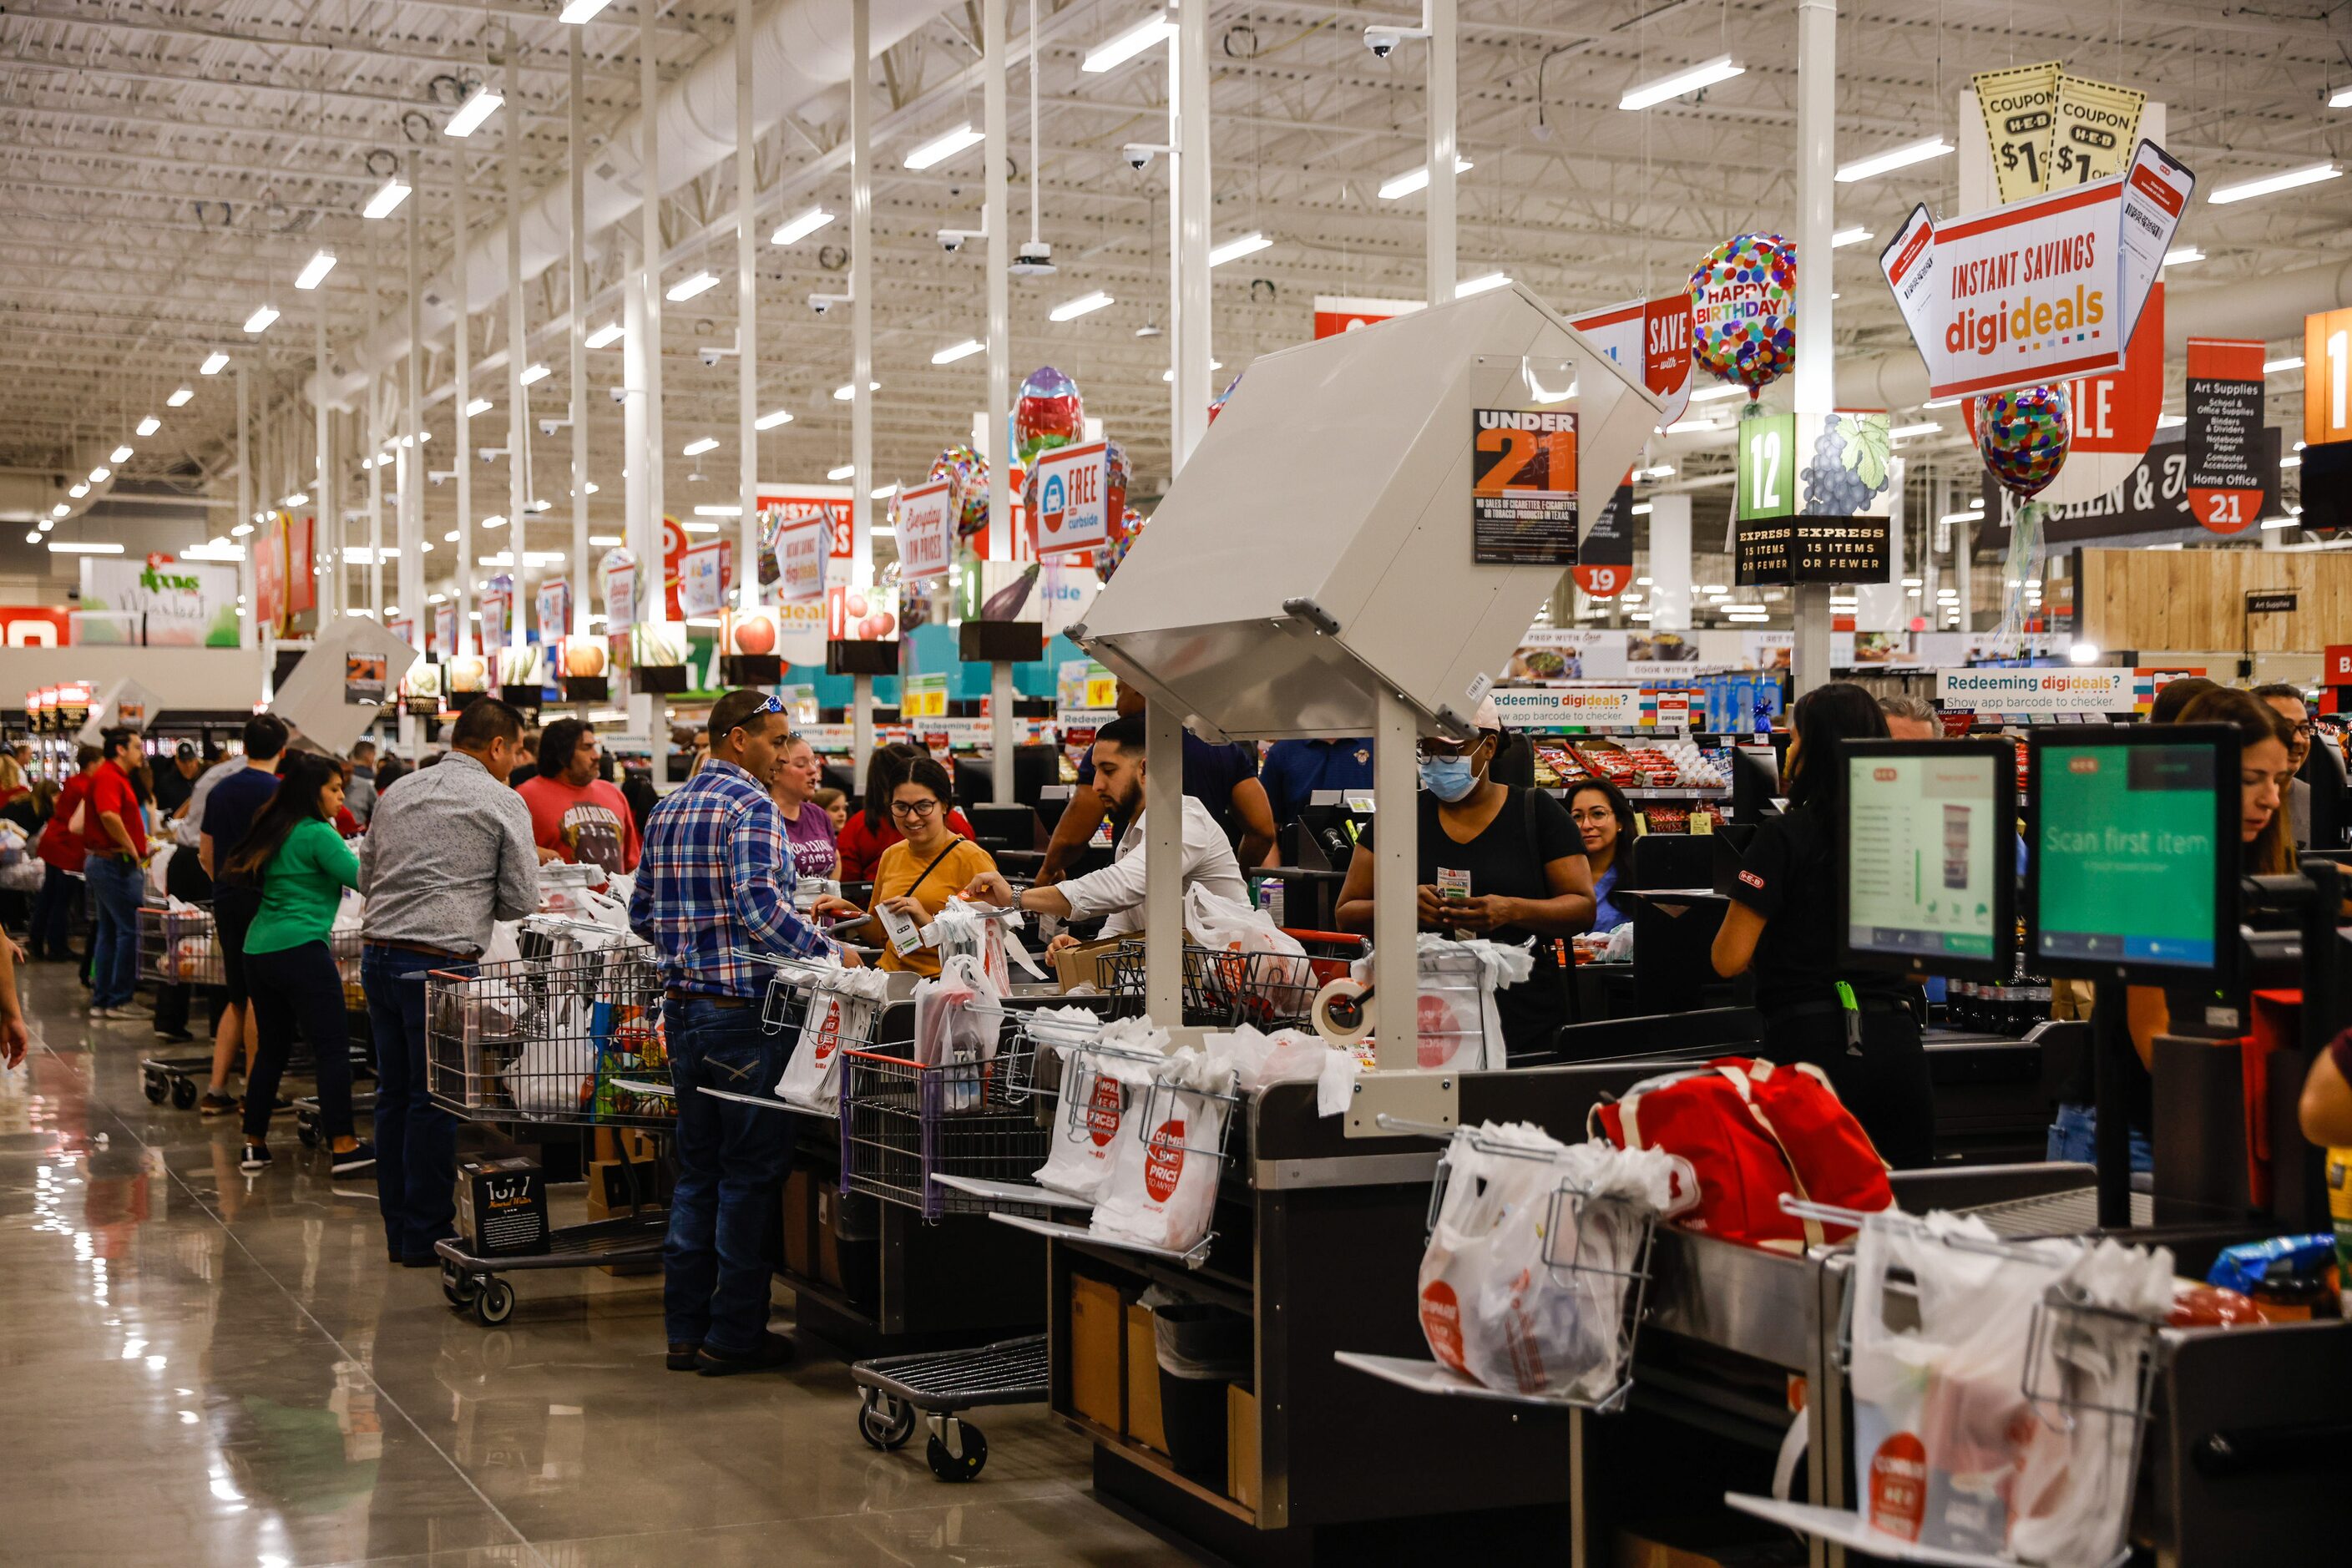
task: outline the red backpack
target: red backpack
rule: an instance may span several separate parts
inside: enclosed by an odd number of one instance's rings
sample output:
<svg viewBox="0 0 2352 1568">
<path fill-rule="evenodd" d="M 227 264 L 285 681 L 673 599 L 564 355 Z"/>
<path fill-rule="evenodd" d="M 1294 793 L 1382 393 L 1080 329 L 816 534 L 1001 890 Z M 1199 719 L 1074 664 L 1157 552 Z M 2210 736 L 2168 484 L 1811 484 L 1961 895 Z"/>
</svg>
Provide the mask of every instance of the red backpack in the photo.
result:
<svg viewBox="0 0 2352 1568">
<path fill-rule="evenodd" d="M 1820 1070 L 1807 1063 L 1784 1068 L 1759 1058 L 1727 1058 L 1645 1081 L 1589 1113 L 1589 1129 L 1621 1148 L 1659 1148 L 1688 1161 L 1698 1178 L 1697 1203 L 1675 1220 L 1681 1226 L 1741 1244 L 1795 1251 L 1849 1235 L 1845 1229 L 1799 1219 L 1780 1208 L 1782 1194 L 1871 1213 L 1895 1206 L 1885 1163 Z"/>
</svg>

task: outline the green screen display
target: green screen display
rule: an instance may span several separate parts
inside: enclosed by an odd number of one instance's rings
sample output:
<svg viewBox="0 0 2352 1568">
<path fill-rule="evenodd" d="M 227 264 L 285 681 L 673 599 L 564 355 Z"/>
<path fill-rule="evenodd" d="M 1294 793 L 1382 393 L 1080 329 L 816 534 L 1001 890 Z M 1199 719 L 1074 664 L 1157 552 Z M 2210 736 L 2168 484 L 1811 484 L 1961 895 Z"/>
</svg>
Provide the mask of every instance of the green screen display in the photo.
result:
<svg viewBox="0 0 2352 1568">
<path fill-rule="evenodd" d="M 2210 745 L 2081 746 L 2044 745 L 2039 773 L 2037 928 L 2047 956 L 2202 968 L 2213 965 L 2216 942 L 2217 776 Z"/>
<path fill-rule="evenodd" d="M 1929 959 L 1940 956 L 1989 960 L 1996 951 L 1997 879 L 2012 874 L 2014 830 L 1997 812 L 1999 761 L 1990 755 L 1957 753 L 1949 756 L 1856 756 L 1849 759 L 1848 941 L 1852 950 Z"/>
</svg>

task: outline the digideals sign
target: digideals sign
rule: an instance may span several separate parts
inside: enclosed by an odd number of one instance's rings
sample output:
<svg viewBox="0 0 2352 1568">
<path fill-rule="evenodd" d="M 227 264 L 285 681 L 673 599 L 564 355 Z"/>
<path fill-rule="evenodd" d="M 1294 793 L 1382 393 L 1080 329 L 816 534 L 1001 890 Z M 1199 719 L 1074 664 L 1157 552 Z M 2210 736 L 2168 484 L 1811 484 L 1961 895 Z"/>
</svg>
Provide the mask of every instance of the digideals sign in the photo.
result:
<svg viewBox="0 0 2352 1568">
<path fill-rule="evenodd" d="M 1627 301 L 1570 319 L 1570 325 L 1591 340 L 1613 361 L 1630 370 L 1638 366 L 1644 386 L 1664 402 L 1656 424 L 1661 428 L 1681 420 L 1689 402 L 1692 323 L 1687 290 L 1662 299 Z"/>
</svg>

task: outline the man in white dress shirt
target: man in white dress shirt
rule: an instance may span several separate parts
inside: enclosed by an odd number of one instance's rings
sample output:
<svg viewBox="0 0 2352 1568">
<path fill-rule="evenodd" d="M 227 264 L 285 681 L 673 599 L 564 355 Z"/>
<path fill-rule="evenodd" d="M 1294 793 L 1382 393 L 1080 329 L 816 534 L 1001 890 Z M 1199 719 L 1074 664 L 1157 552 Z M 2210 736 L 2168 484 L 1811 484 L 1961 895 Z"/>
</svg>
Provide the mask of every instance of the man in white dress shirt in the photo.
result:
<svg viewBox="0 0 2352 1568">
<path fill-rule="evenodd" d="M 1109 867 L 1052 885 L 1024 889 L 1016 900 L 1022 909 L 1076 921 L 1106 916 L 1102 935 L 1116 935 L 1141 929 L 1145 893 L 1144 814 L 1146 731 L 1142 717 L 1119 718 L 1097 731 L 1092 752 L 1095 788 L 1115 810 L 1129 818 Z M 1197 883 L 1218 896 L 1249 904 L 1249 889 L 1226 837 L 1207 808 L 1195 797 L 1185 795 L 1181 878 L 1187 889 Z M 1003 876 L 990 871 L 974 879 L 966 889 L 967 896 L 1001 906 L 1017 901 Z M 1064 934 L 1051 945 L 1062 945 L 1072 940 Z"/>
</svg>

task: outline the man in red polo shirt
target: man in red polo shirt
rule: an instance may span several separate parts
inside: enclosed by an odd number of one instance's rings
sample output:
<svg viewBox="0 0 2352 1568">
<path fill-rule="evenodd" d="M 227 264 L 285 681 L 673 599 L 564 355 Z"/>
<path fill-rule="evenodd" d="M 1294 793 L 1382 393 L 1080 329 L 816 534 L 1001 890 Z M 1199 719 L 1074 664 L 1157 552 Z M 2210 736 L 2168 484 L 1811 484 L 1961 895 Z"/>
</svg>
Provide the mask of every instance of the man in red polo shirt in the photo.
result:
<svg viewBox="0 0 2352 1568">
<path fill-rule="evenodd" d="M 136 1016 L 131 1007 L 137 964 L 137 920 L 143 889 L 143 866 L 147 849 L 144 813 L 129 777 L 129 768 L 136 765 L 141 742 L 135 731 L 107 731 L 102 738 L 103 759 L 90 776 L 83 834 L 87 853 L 83 875 L 94 906 L 95 930 L 91 953 L 92 1018 L 121 1019 Z"/>
<path fill-rule="evenodd" d="M 38 854 L 45 866 L 45 879 L 36 900 L 27 941 L 32 959 L 73 962 L 69 941 L 71 910 L 85 859 L 83 840 L 72 826 L 74 816 L 86 801 L 91 777 L 101 760 L 98 747 L 79 745 L 76 760 L 77 772 L 63 783 L 39 838 Z"/>
</svg>

